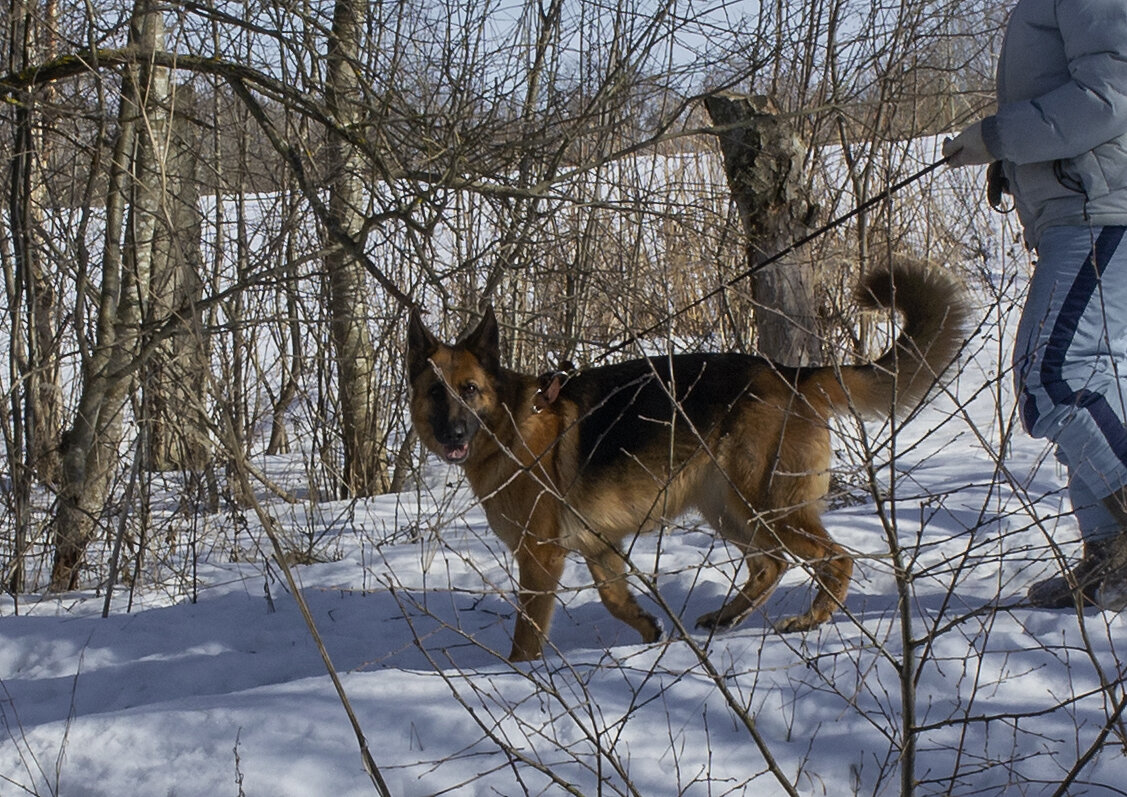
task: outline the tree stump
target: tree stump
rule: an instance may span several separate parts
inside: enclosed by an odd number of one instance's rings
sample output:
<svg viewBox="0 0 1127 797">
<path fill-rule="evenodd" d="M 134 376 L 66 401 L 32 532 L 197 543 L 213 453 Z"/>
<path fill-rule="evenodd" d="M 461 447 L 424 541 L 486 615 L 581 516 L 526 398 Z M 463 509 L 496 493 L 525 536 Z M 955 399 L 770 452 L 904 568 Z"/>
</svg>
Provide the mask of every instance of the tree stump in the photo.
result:
<svg viewBox="0 0 1127 797">
<path fill-rule="evenodd" d="M 719 139 L 729 186 L 739 211 L 747 242 L 748 267 L 752 269 L 808 232 L 818 209 L 810 196 L 801 170 L 807 149 L 785 117 L 780 117 L 768 98 L 720 94 L 706 98 L 705 104 Z M 755 272 L 751 279 L 759 351 L 771 360 L 789 365 L 814 365 L 822 363 L 820 319 L 816 297 L 816 275 L 812 264 L 794 253 Z"/>
</svg>

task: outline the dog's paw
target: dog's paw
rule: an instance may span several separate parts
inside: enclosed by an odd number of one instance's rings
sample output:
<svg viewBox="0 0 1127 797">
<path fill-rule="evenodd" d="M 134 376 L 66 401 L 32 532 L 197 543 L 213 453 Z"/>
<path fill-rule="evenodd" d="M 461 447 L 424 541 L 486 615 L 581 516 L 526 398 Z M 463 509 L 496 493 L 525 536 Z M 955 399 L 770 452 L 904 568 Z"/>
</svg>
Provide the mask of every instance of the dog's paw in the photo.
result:
<svg viewBox="0 0 1127 797">
<path fill-rule="evenodd" d="M 711 612 L 700 616 L 695 622 L 695 627 L 699 629 L 709 631 L 716 630 L 719 612 Z"/>
<path fill-rule="evenodd" d="M 741 618 L 725 618 L 722 610 L 718 610 L 701 615 L 697 620 L 695 624 L 697 628 L 707 631 L 723 631 L 732 627 L 738 623 Z"/>
<path fill-rule="evenodd" d="M 647 628 L 639 629 L 643 642 L 650 644 L 662 641 L 665 637 L 665 632 L 664 627 L 659 619 L 647 614 L 644 618 L 646 622 Z"/>
<path fill-rule="evenodd" d="M 822 624 L 825 620 L 814 617 L 810 612 L 804 614 L 785 618 L 775 624 L 775 629 L 781 633 L 788 633 L 803 632 L 811 630 Z"/>
</svg>

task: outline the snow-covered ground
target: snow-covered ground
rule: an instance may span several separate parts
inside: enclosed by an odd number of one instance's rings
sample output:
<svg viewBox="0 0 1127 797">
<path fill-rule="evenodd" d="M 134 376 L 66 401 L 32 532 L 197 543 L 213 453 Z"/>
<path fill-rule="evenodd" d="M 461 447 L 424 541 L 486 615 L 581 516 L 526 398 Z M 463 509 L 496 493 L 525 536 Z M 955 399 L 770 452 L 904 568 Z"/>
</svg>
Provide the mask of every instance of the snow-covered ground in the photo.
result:
<svg viewBox="0 0 1127 797">
<path fill-rule="evenodd" d="M 983 300 L 983 320 L 959 377 L 890 439 L 887 426 L 866 426 L 882 502 L 864 491 L 866 446 L 850 423 L 842 426 L 839 464 L 851 494 L 826 515 L 832 533 L 858 555 L 859 566 L 846 608 L 830 624 L 805 635 L 779 636 L 770 624 L 809 600 L 809 581 L 795 568 L 765 609 L 740 627 L 715 637 L 677 629 L 722 601 L 736 574 L 729 552 L 694 521 L 639 540 L 631 555 L 638 570 L 655 574 L 659 596 L 642 599 L 665 620 L 669 640 L 646 646 L 604 610 L 578 562 L 571 563 L 545 660 L 514 666 L 503 660 L 514 615 L 508 557 L 454 471 L 435 464 L 409 493 L 357 502 L 266 506 L 294 542 L 312 538 L 324 562 L 293 566 L 315 621 L 380 772 L 394 795 L 636 794 L 643 795 L 901 794 L 906 770 L 917 794 L 999 795 L 1052 793 L 1067 779 L 1066 794 L 1127 794 L 1120 645 L 1125 619 L 1101 612 L 1039 611 L 1020 605 L 1027 584 L 1054 567 L 1049 538 L 1068 556 L 1076 552 L 1076 530 L 1064 503 L 1059 470 L 1041 445 L 1013 433 L 1004 343 L 1013 296 Z M 0 604 L 0 795 L 355 795 L 375 793 L 341 700 L 252 513 L 208 517 L 196 525 L 197 546 L 131 594 L 120 586 L 104 619 L 102 595 L 26 596 Z M 281 480 L 300 470 L 300 462 L 273 460 L 257 463 Z M 897 559 L 910 578 L 894 577 Z"/>
</svg>

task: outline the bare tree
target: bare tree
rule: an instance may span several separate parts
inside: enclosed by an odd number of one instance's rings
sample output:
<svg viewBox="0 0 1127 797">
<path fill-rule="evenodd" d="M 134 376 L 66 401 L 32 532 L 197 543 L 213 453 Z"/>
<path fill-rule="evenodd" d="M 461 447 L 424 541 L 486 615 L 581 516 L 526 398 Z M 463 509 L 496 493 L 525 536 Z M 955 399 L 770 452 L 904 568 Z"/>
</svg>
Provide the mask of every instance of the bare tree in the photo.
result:
<svg viewBox="0 0 1127 797">
<path fill-rule="evenodd" d="M 353 254 L 338 244 L 329 243 L 330 251 L 326 259 L 326 290 L 336 357 L 344 459 L 341 484 L 348 495 L 373 495 L 385 492 L 391 482 L 386 453 L 380 443 L 376 380 L 377 373 L 368 321 L 370 317 L 366 271 Z M 354 131 L 362 117 L 364 95 L 358 70 L 365 4 L 356 0 L 336 0 L 328 43 L 327 95 L 329 108 L 339 128 Z M 329 140 L 330 197 L 328 210 L 344 232 L 353 238 L 360 236 L 365 216 L 366 197 L 363 158 L 357 148 L 336 135 Z"/>
<path fill-rule="evenodd" d="M 805 235 L 811 228 L 817 209 L 803 171 L 807 146 L 798 138 L 796 130 L 765 97 L 741 98 L 717 94 L 706 99 L 707 110 L 718 128 L 725 168 L 747 239 L 748 268 L 754 271 L 751 277 L 758 349 L 771 360 L 792 365 L 820 365 L 824 335 L 818 313 L 816 274 L 809 258 L 792 256 L 768 265 L 765 261 Z"/>
<path fill-rule="evenodd" d="M 140 177 L 157 175 L 166 134 L 169 81 L 168 68 L 154 65 L 150 55 L 163 48 L 164 25 L 158 6 L 147 0 L 138 0 L 131 17 L 130 42 L 150 57 L 125 70 L 122 83 L 117 138 L 114 146 L 106 208 L 106 229 L 94 348 L 84 370 L 82 390 L 73 423 L 65 438 L 62 482 L 52 529 L 56 549 L 50 584 L 52 591 L 76 588 L 85 551 L 98 527 L 118 465 L 127 404 L 140 352 L 140 333 L 150 286 L 153 248 L 161 212 L 160 182 L 143 182 Z"/>
<path fill-rule="evenodd" d="M 11 420 L 7 442 L 12 482 L 16 559 L 8 582 L 15 592 L 24 588 L 22 558 L 30 539 L 30 497 L 33 480 L 52 486 L 58 483 L 60 466 L 59 450 L 63 408 L 59 353 L 61 319 L 57 280 L 50 277 L 45 256 L 48 243 L 44 214 L 51 203 L 44 177 L 50 156 L 46 108 L 52 103 L 53 91 L 50 86 L 25 91 L 14 106 L 12 156 L 9 162 L 7 215 L 11 222 L 10 257 L 3 258 L 10 327 Z M 52 2 L 40 11 L 33 3 L 12 2 L 8 15 L 9 69 L 20 70 L 50 59 L 56 52 L 57 5 Z"/>
<path fill-rule="evenodd" d="M 146 335 L 141 347 L 149 351 L 142 372 L 142 425 L 148 437 L 146 449 L 149 470 L 183 470 L 197 473 L 210 463 L 210 445 L 206 429 L 207 361 L 200 310 L 203 288 L 201 242 L 203 220 L 200 209 L 200 128 L 187 117 L 193 106 L 191 84 L 173 88 L 159 101 L 169 103 L 164 142 L 152 141 L 152 149 L 163 156 L 151 163 L 142 162 L 150 171 L 135 175 L 140 185 L 157 186 L 158 201 L 152 246 L 152 263 L 145 314 Z M 152 136 L 159 131 L 153 125 Z"/>
</svg>

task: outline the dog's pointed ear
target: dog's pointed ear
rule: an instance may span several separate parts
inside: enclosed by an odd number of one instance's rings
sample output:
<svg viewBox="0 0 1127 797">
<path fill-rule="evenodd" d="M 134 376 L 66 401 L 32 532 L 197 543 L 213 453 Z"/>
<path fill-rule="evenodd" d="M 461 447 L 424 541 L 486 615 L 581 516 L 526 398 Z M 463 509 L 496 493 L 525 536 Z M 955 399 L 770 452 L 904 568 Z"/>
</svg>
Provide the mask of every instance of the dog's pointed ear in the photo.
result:
<svg viewBox="0 0 1127 797">
<path fill-rule="evenodd" d="M 412 380 L 420 373 L 427 368 L 427 361 L 441 345 L 438 340 L 423 323 L 420 311 L 417 307 L 412 307 L 408 326 L 407 345 L 407 363 L 409 375 Z"/>
<path fill-rule="evenodd" d="M 488 371 L 495 373 L 499 370 L 500 362 L 499 328 L 492 304 L 486 306 L 481 320 L 475 328 L 467 334 L 459 341 L 459 345 L 474 355 Z"/>
</svg>

